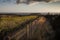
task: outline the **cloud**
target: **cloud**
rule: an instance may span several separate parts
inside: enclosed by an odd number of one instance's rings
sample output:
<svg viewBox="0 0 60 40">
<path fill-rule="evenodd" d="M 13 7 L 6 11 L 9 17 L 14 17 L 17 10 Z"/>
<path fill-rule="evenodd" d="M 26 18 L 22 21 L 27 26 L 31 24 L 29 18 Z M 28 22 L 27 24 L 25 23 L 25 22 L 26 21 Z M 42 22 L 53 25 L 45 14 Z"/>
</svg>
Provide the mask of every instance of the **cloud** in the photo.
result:
<svg viewBox="0 0 60 40">
<path fill-rule="evenodd" d="M 60 1 L 60 0 L 50 0 L 50 2 L 56 2 Z"/>
<path fill-rule="evenodd" d="M 36 3 L 35 5 L 35 3 L 28 5 L 24 4 L 14 5 L 15 4 L 11 5 L 0 6 L 0 12 L 60 12 L 60 5 L 59 7 L 60 4 L 57 5 L 53 3 L 51 4 L 47 3 L 46 5 L 45 2 L 40 2 L 42 3 Z"/>
<path fill-rule="evenodd" d="M 55 1 L 52 0 L 52 1 L 53 3 L 40 2 L 35 2 L 28 5 L 26 4 L 18 4 L 20 5 L 12 4 L 8 4 L 0 5 L 0 12 L 60 12 L 60 1 L 58 4 L 57 0 L 53 0 Z M 53 2 L 57 1 L 56 2 L 56 3 Z M 59 1 L 60 0 L 58 0 L 58 1 Z"/>
</svg>

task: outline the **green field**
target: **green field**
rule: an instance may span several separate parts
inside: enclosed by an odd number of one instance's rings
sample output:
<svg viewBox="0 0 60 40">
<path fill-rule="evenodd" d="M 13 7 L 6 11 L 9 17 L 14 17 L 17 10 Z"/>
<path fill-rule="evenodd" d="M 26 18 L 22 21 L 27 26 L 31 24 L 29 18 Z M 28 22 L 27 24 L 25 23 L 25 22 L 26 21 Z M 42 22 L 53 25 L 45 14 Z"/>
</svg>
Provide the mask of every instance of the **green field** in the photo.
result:
<svg viewBox="0 0 60 40">
<path fill-rule="evenodd" d="M 32 20 L 38 17 L 36 16 L 24 16 L 12 15 L 0 15 L 0 32 L 3 30 L 12 30 L 14 28 L 19 27 L 19 25 L 20 25 L 24 22 L 29 21 L 27 20 Z"/>
</svg>

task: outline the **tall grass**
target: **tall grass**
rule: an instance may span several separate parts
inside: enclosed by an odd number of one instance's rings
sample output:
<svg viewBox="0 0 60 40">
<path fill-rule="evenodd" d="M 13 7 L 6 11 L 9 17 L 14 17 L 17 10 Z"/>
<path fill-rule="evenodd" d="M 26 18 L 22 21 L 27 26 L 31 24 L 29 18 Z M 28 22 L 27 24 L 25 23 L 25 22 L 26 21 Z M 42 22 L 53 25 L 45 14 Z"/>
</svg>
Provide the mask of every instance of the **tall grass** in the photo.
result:
<svg viewBox="0 0 60 40">
<path fill-rule="evenodd" d="M 19 26 L 21 24 L 26 21 L 31 20 L 36 18 L 38 16 L 22 16 L 10 15 L 0 15 L 0 32 L 3 30 L 7 30 L 12 29 Z"/>
</svg>

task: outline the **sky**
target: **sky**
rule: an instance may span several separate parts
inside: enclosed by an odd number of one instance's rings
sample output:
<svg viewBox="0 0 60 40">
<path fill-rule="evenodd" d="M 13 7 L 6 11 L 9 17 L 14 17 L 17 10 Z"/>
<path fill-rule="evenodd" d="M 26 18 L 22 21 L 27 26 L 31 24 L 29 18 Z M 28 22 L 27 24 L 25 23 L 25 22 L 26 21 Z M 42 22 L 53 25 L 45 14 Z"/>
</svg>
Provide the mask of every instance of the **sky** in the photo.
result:
<svg viewBox="0 0 60 40">
<path fill-rule="evenodd" d="M 60 10 L 60 4 L 59 0 L 58 1 L 54 0 L 51 2 L 47 3 L 43 1 L 44 2 L 34 2 L 29 4 L 21 3 L 17 5 L 16 2 L 16 0 L 7 0 L 3 1 L 5 0 L 0 0 L 0 14 L 2 12 L 3 13 L 7 12 L 8 13 L 17 13 L 15 12 L 19 13 L 24 12 L 25 13 L 26 12 L 30 13 L 28 12 L 34 12 L 32 13 L 36 12 L 34 13 L 39 12 L 37 13 L 42 12 L 58 12 L 59 14 Z"/>
</svg>

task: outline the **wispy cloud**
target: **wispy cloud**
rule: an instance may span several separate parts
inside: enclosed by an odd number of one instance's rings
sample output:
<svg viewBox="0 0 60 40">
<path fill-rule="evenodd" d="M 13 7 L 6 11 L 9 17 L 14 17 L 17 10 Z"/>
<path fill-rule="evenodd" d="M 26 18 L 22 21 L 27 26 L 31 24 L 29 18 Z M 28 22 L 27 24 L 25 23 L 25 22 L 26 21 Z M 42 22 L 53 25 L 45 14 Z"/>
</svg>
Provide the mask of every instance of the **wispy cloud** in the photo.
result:
<svg viewBox="0 0 60 40">
<path fill-rule="evenodd" d="M 45 2 L 36 2 L 32 3 L 28 4 L 30 5 L 24 4 L 17 4 L 19 5 L 15 4 L 10 4 L 8 3 L 4 4 L 0 4 L 0 12 L 60 12 L 60 2 L 47 3 Z M 1 1 L 2 0 L 0 0 L 0 1 Z M 12 2 L 13 2 L 13 1 L 12 0 Z"/>
<path fill-rule="evenodd" d="M 41 3 L 27 5 L 28 4 L 24 4 L 14 5 L 16 4 L 10 5 L 0 6 L 0 12 L 60 12 L 60 4 L 57 3 L 59 2 L 55 3 L 51 3 L 39 2 Z M 35 3 L 36 3 L 36 2 L 35 1 Z M 57 4 L 58 4 L 58 5 L 57 6 Z"/>
</svg>

